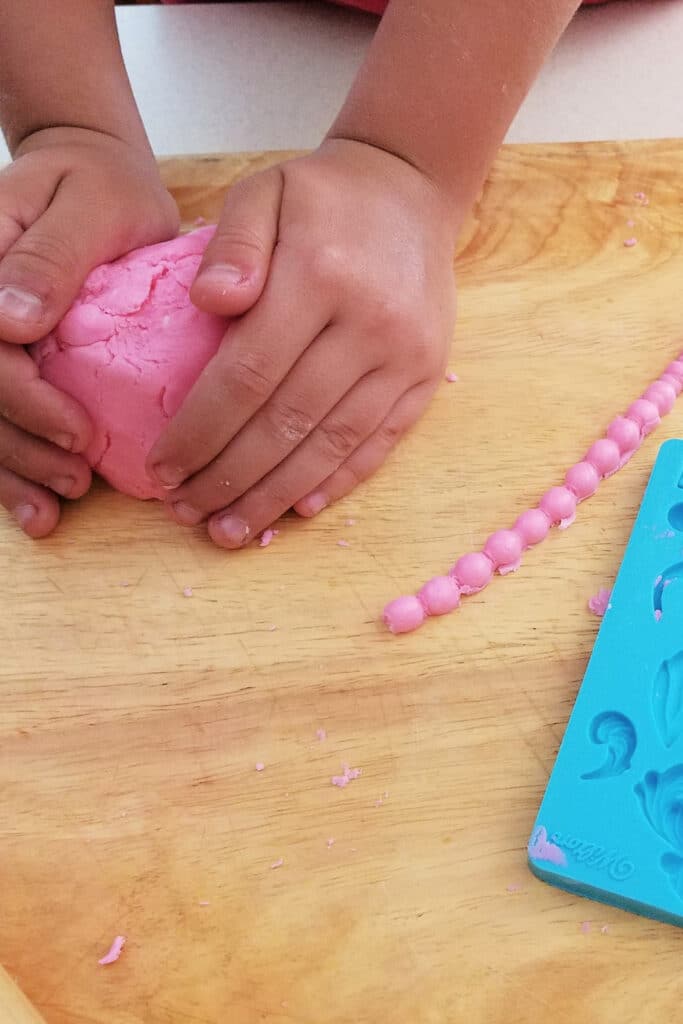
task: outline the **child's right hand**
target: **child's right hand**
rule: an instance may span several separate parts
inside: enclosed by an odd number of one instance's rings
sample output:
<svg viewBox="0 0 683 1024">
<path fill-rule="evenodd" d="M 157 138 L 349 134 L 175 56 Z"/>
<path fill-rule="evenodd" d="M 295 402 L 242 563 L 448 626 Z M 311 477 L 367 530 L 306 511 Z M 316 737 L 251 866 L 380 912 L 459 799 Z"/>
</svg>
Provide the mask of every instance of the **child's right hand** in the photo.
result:
<svg viewBox="0 0 683 1024">
<path fill-rule="evenodd" d="M 110 136 L 86 129 L 54 128 L 37 132 L 21 144 L 11 165 L 0 173 L 0 504 L 12 513 L 29 537 L 49 535 L 59 521 L 59 495 L 72 499 L 83 495 L 90 486 L 90 469 L 81 454 L 90 440 L 91 428 L 87 415 L 75 401 L 39 378 L 34 362 L 22 347 L 45 336 L 65 314 L 90 270 L 135 248 L 174 237 L 179 225 L 175 203 L 162 185 L 151 153 L 137 150 Z"/>
</svg>

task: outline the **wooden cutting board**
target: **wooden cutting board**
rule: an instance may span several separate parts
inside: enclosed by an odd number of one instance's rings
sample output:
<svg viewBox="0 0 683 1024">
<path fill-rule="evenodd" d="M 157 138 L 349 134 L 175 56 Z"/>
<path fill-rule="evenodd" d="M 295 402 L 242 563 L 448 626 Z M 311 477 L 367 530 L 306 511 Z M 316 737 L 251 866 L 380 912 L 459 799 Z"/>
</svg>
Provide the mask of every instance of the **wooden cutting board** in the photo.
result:
<svg viewBox="0 0 683 1024">
<path fill-rule="evenodd" d="M 674 1021 L 680 1018 L 682 932 L 552 890 L 528 874 L 524 847 L 597 630 L 586 599 L 614 577 L 658 444 L 683 432 L 683 400 L 628 466 L 581 508 L 576 525 L 529 553 L 518 575 L 497 581 L 455 614 L 405 638 L 392 638 L 377 622 L 385 600 L 416 587 L 533 503 L 683 347 L 683 142 L 504 149 L 460 247 L 460 322 L 452 362 L 460 383 L 443 385 L 426 418 L 376 479 L 311 523 L 287 519 L 273 545 L 232 554 L 212 549 L 201 532 L 180 530 L 153 504 L 138 503 L 100 487 L 66 513 L 54 538 L 30 544 L 5 519 L 0 522 L 0 577 L 3 581 L 0 740 L 2 827 L 0 960 L 51 1024 L 411 1024 Z M 162 170 L 187 219 L 216 217 L 230 181 L 281 158 L 269 155 L 166 160 Z M 129 940 L 119 962 L 105 969 L 96 964 L 118 933 Z M 345 761 L 363 776 L 342 790 L 329 782 Z M 646 208 L 633 199 L 642 190 L 651 198 Z"/>
</svg>

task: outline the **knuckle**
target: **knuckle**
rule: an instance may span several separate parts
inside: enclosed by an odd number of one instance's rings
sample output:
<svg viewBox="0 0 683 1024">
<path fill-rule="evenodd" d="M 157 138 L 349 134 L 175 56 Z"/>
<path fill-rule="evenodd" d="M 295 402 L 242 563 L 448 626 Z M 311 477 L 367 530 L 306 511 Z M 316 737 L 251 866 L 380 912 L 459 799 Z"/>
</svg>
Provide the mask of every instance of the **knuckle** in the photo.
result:
<svg viewBox="0 0 683 1024">
<path fill-rule="evenodd" d="M 7 261 L 13 263 L 16 268 L 35 279 L 35 284 L 46 298 L 65 277 L 72 277 L 78 272 L 79 260 L 71 245 L 67 241 L 56 236 L 32 233 L 23 235 L 8 254 Z"/>
<path fill-rule="evenodd" d="M 394 421 L 387 421 L 378 428 L 376 436 L 378 441 L 381 446 L 387 449 L 393 448 L 401 438 L 403 432 L 399 424 Z"/>
<path fill-rule="evenodd" d="M 306 261 L 308 268 L 308 274 L 313 283 L 318 287 L 336 284 L 344 275 L 344 269 L 348 262 L 341 248 L 331 243 L 325 243 L 316 247 L 309 255 Z"/>
<path fill-rule="evenodd" d="M 245 224 L 235 223 L 230 223 L 218 229 L 211 248 L 215 258 L 224 257 L 236 250 L 262 258 L 266 252 L 266 245 L 260 234 Z"/>
<path fill-rule="evenodd" d="M 0 244 L 3 248 L 8 247 L 13 244 L 18 240 L 25 229 L 23 225 L 17 217 L 13 216 L 6 211 L 0 210 Z"/>
<path fill-rule="evenodd" d="M 271 356 L 261 350 L 255 350 L 250 352 L 244 352 L 237 356 L 228 369 L 229 383 L 252 398 L 256 399 L 260 402 L 269 397 L 277 383 L 277 377 Z"/>
<path fill-rule="evenodd" d="M 401 337 L 410 333 L 410 324 L 411 314 L 406 302 L 396 295 L 382 294 L 366 298 L 364 316 L 366 327 L 371 333 L 390 338 Z"/>
<path fill-rule="evenodd" d="M 259 514 L 263 513 L 262 517 L 265 523 L 272 521 L 279 515 L 288 510 L 291 506 L 294 499 L 290 493 L 285 489 L 282 482 L 270 482 L 264 485 L 263 491 L 258 494 L 258 498 Z"/>
<path fill-rule="evenodd" d="M 268 411 L 268 419 L 272 432 L 289 443 L 298 444 L 310 433 L 313 423 L 309 415 L 301 408 L 285 403 L 278 402 L 273 404 Z"/>
<path fill-rule="evenodd" d="M 327 457 L 330 457 L 333 462 L 340 464 L 355 450 L 359 443 L 360 437 L 358 429 L 343 421 L 334 420 L 320 425 L 321 443 Z"/>
</svg>

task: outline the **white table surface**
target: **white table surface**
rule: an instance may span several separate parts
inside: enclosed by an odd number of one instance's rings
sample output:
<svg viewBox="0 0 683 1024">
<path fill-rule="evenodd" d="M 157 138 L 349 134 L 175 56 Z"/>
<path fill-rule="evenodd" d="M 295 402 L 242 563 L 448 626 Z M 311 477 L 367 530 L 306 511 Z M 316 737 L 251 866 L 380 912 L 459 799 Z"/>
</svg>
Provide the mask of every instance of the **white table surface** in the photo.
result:
<svg viewBox="0 0 683 1024">
<path fill-rule="evenodd" d="M 117 11 L 123 50 L 135 92 L 156 153 L 165 154 L 315 147 L 341 104 L 377 24 L 372 17 L 314 2 L 121 7 Z M 509 141 L 528 142 L 667 137 L 683 135 L 683 0 L 629 0 L 579 12 L 537 81 L 511 129 Z M 0 140 L 0 161 L 8 156 Z"/>
</svg>

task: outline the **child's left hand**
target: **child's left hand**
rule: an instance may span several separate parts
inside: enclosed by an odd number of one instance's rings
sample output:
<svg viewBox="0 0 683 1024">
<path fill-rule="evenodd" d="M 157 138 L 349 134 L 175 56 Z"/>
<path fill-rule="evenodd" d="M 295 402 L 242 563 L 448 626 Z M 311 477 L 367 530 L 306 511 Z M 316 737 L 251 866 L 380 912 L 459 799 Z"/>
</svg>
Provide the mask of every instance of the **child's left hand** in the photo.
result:
<svg viewBox="0 0 683 1024">
<path fill-rule="evenodd" d="M 148 469 L 169 488 L 168 502 L 178 523 L 194 525 L 208 518 L 209 533 L 216 545 L 239 548 L 293 506 L 300 515 L 313 515 L 348 492 L 378 469 L 394 445 L 419 417 L 443 376 L 455 320 L 453 257 L 456 228 L 452 208 L 427 177 L 402 159 L 360 142 L 329 139 L 315 152 L 249 178 L 230 190 L 218 230 L 206 253 L 191 295 L 200 308 L 227 316 L 241 315 L 149 457 Z"/>
</svg>

